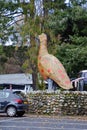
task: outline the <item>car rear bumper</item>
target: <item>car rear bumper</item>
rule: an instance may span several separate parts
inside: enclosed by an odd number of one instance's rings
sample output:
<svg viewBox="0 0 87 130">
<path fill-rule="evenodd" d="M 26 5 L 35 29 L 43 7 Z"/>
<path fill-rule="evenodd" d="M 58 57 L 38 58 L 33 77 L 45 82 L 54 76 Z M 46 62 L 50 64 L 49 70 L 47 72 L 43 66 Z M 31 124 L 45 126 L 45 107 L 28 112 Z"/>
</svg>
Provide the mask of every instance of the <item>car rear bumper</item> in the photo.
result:
<svg viewBox="0 0 87 130">
<path fill-rule="evenodd" d="M 24 105 L 26 104 L 17 106 L 16 105 L 17 111 L 28 111 L 28 105 Z"/>
</svg>

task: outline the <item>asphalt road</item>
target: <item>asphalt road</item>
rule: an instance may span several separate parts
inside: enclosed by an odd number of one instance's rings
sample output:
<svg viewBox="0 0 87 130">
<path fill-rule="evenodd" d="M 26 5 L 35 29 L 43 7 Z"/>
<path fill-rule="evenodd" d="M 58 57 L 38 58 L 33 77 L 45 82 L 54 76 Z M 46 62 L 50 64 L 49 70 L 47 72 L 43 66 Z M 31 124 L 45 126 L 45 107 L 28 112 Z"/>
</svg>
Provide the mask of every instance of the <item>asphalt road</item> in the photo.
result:
<svg viewBox="0 0 87 130">
<path fill-rule="evenodd" d="M 87 130 L 87 120 L 83 120 L 79 119 L 79 120 L 74 118 L 74 119 L 72 118 L 63 117 L 65 118 L 58 117 L 60 118 L 51 117 L 47 117 L 35 116 L 26 116 L 19 118 L 21 117 L 8 118 L 10 117 L 2 116 L 1 114 L 0 119 L 0 130 Z"/>
</svg>

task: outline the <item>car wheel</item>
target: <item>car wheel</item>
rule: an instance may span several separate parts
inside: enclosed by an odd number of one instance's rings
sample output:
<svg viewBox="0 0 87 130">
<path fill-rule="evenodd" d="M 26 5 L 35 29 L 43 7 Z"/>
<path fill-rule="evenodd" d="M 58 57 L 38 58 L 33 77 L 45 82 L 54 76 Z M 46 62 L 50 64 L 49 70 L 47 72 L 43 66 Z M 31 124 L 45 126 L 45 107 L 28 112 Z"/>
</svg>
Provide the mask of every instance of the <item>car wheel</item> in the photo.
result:
<svg viewBox="0 0 87 130">
<path fill-rule="evenodd" d="M 16 116 L 16 108 L 14 106 L 10 106 L 8 107 L 6 112 L 8 116 L 12 117 Z"/>
<path fill-rule="evenodd" d="M 22 112 L 17 112 L 17 115 L 20 117 L 24 115 L 25 111 L 20 111 Z"/>
</svg>

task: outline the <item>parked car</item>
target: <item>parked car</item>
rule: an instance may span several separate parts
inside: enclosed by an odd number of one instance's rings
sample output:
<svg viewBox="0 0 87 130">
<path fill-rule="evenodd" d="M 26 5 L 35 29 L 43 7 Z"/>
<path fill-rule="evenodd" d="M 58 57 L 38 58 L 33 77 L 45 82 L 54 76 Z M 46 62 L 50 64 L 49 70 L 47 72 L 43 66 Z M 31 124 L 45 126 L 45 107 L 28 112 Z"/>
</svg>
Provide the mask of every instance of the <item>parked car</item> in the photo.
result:
<svg viewBox="0 0 87 130">
<path fill-rule="evenodd" d="M 72 78 L 71 81 L 74 88 L 74 90 L 83 91 L 87 91 L 87 70 L 83 70 L 81 71 L 77 74 L 77 78 Z"/>
<path fill-rule="evenodd" d="M 18 92 L 14 91 L 14 92 L 11 90 L 0 90 L 0 113 L 7 113 L 8 116 L 13 117 L 17 115 L 18 116 L 23 116 L 24 114 L 28 109 L 28 102 L 26 98 L 22 92 L 20 91 Z"/>
<path fill-rule="evenodd" d="M 80 89 L 82 85 L 82 90 L 86 90 L 87 92 L 87 70 L 83 70 L 78 73 L 78 78 L 82 78 L 80 81 Z"/>
<path fill-rule="evenodd" d="M 12 88 L 12 90 L 16 91 L 20 91 L 26 94 L 33 91 L 33 87 L 32 89 L 31 85 L 19 85 L 7 83 L 2 83 L 4 84 L 0 84 L 0 88 L 3 89 L 8 89 Z"/>
</svg>

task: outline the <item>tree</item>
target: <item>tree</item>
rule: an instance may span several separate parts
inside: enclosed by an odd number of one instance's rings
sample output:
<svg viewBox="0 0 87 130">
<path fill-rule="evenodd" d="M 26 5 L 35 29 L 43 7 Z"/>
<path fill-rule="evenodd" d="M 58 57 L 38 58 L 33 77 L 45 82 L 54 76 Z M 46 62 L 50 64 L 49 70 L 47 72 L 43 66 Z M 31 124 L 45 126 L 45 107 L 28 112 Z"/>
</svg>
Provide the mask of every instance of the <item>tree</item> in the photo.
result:
<svg viewBox="0 0 87 130">
<path fill-rule="evenodd" d="M 86 60 L 87 54 L 87 50 L 86 52 L 87 46 L 81 47 L 83 46 L 79 46 L 79 47 L 75 45 L 71 44 L 73 45 L 69 44 L 62 44 L 62 45 L 58 47 L 57 54 L 56 55 L 59 60 L 60 58 L 60 60 L 63 64 L 67 71 L 70 77 L 76 77 L 78 72 L 82 70 L 83 70 L 87 69 L 87 58 Z"/>
<path fill-rule="evenodd" d="M 6 56 L 3 49 L 3 46 L 0 45 L 0 73 L 3 73 L 4 71 L 4 66 L 3 65 L 7 60 Z"/>
<path fill-rule="evenodd" d="M 37 75 L 37 56 L 38 48 L 36 44 L 36 36 L 41 33 L 41 25 L 42 19 L 36 13 L 36 8 L 37 4 L 35 7 L 35 0 L 28 1 L 22 0 L 24 1 L 18 0 L 14 0 L 16 1 L 10 0 L 5 0 L 0 2 L 2 7 L 0 11 L 1 18 L 0 25 L 1 31 L 0 29 L 0 34 L 1 42 L 4 43 L 5 43 L 8 38 L 9 40 L 9 36 L 13 41 L 15 37 L 16 38 L 15 41 L 17 40 L 17 43 L 21 43 L 24 47 L 27 43 L 28 51 L 26 53 L 27 60 L 25 59 L 23 66 L 25 72 L 32 72 L 33 78 L 33 82 L 34 84 L 33 88 L 36 89 Z M 16 47 L 16 49 L 19 49 L 19 47 Z M 10 34 L 12 33 L 13 35 Z M 40 13 L 39 15 L 41 15 Z"/>
<path fill-rule="evenodd" d="M 85 62 L 84 63 L 83 68 L 86 68 L 86 58 L 85 60 L 86 53 L 85 46 L 86 48 L 87 36 L 87 31 L 86 27 L 87 19 L 87 10 L 85 7 L 86 0 L 69 0 L 68 4 L 65 3 L 65 0 L 49 0 L 51 1 L 45 0 L 42 1 L 38 0 L 14 0 L 16 1 L 10 0 L 2 0 L 0 6 L 1 6 L 0 11 L 1 20 L 0 21 L 0 36 L 2 43 L 3 41 L 4 44 L 9 37 L 12 39 L 16 38 L 15 41 L 17 40 L 18 45 L 20 42 L 23 46 L 27 45 L 28 49 L 27 51 L 26 49 L 26 55 L 25 62 L 23 58 L 23 60 L 18 59 L 19 62 L 20 60 L 21 65 L 23 64 L 22 68 L 24 69 L 24 72 L 31 72 L 33 75 L 34 89 L 37 89 L 36 84 L 38 76 L 37 63 L 38 46 L 36 44 L 36 39 L 38 35 L 42 32 L 46 33 L 48 37 L 48 48 L 49 52 L 50 52 L 58 57 L 63 63 L 66 67 L 67 71 L 71 74 L 76 73 L 76 69 L 75 67 L 79 66 L 77 70 L 79 71 L 83 67 L 78 63 L 82 63 L 81 61 Z M 19 48 L 20 47 L 16 47 L 16 52 Z M 18 57 L 15 52 L 15 57 L 17 58 Z M 10 34 L 14 34 L 14 37 L 11 35 Z M 77 59 L 79 59 L 78 61 L 77 63 Z M 81 58 L 79 56 L 80 54 Z"/>
<path fill-rule="evenodd" d="M 58 49 L 56 54 L 59 59 L 61 60 L 70 76 L 76 75 L 77 72 L 83 69 L 86 69 L 87 67 L 87 60 L 85 58 L 87 54 L 86 50 L 87 38 L 87 30 L 86 26 L 87 20 L 87 9 L 85 8 L 86 0 L 77 1 L 77 0 L 74 1 L 70 0 L 68 6 L 66 6 L 66 8 L 58 10 L 54 10 L 56 11 L 52 14 L 50 16 L 46 24 L 49 29 L 51 33 L 53 33 L 57 40 L 56 42 L 59 43 Z M 59 40 L 60 42 L 57 41 Z"/>
<path fill-rule="evenodd" d="M 53 9 L 53 7 L 49 4 L 53 4 L 55 2 L 53 1 L 49 2 L 45 1 L 43 1 L 43 5 L 41 2 L 41 6 L 42 10 L 40 9 L 39 8 L 39 13 L 36 14 L 37 9 L 35 12 L 36 7 L 35 9 L 35 3 L 34 3 L 35 1 L 33 0 L 31 1 L 30 2 L 28 6 L 28 4 L 24 6 L 24 3 L 22 3 L 22 8 L 24 13 L 25 11 L 25 15 L 24 26 L 23 24 L 21 28 L 22 32 L 21 30 L 21 35 L 24 41 L 24 43 L 28 42 L 29 44 L 29 50 L 26 52 L 27 60 L 24 62 L 23 67 L 24 68 L 26 72 L 31 72 L 33 76 L 33 81 L 34 85 L 33 88 L 36 89 L 37 89 L 36 86 L 38 80 L 38 76 L 37 73 L 38 75 L 37 64 L 37 58 L 38 48 L 36 44 L 36 37 L 42 32 L 46 32 L 48 36 L 52 37 L 52 36 L 47 30 L 45 24 L 46 19 L 49 17 L 49 10 Z M 51 42 L 52 43 L 51 38 L 50 37 L 50 40 L 47 41 L 50 41 L 48 45 L 49 46 L 49 50 L 51 50 L 52 46 Z M 53 43 L 54 51 L 55 53 L 55 47 Z M 46 7 L 46 3 L 48 4 Z M 47 10 L 47 6 L 49 7 Z"/>
<path fill-rule="evenodd" d="M 77 36 L 77 37 L 80 36 L 87 36 L 87 30 L 86 26 L 87 20 L 87 9 L 82 6 L 83 3 L 79 3 L 79 0 L 78 1 L 77 3 L 77 0 L 74 1 L 74 2 L 71 0 L 70 2 L 72 6 L 66 6 L 66 8 L 65 8 L 61 10 L 62 9 L 55 10 L 55 11 L 52 16 L 51 14 L 50 16 L 47 23 L 48 28 L 50 28 L 50 32 L 52 29 L 52 32 L 56 35 L 54 36 L 58 36 L 58 33 L 61 37 L 61 42 L 69 42 L 69 43 L 71 42 L 72 44 L 72 40 L 70 36 L 74 36 L 72 37 Z M 86 3 L 86 0 L 83 2 Z M 75 4 L 76 3 L 78 4 Z"/>
<path fill-rule="evenodd" d="M 19 15 L 20 13 L 18 11 L 18 2 L 13 2 L 13 0 L 8 0 L 10 1 L 5 0 L 1 0 L 0 3 L 0 39 L 3 44 L 8 40 L 10 35 L 13 34 L 14 34 L 15 37 L 16 30 L 14 30 L 14 26 L 12 26 L 14 21 L 14 18 L 18 16 L 14 15 L 18 13 Z"/>
<path fill-rule="evenodd" d="M 15 46 L 3 46 L 3 51 L 5 55 L 7 60 L 6 61 L 3 65 L 4 69 L 4 72 L 2 73 L 23 73 L 24 72 L 22 66 L 26 58 L 26 55 L 25 54 L 27 50 L 27 47 L 20 46 L 17 50 L 16 50 Z"/>
</svg>

